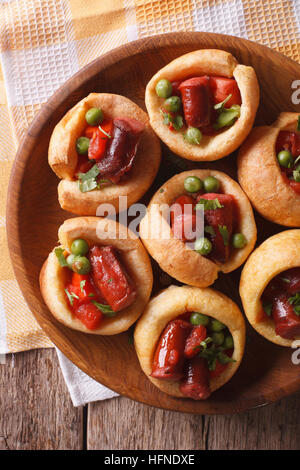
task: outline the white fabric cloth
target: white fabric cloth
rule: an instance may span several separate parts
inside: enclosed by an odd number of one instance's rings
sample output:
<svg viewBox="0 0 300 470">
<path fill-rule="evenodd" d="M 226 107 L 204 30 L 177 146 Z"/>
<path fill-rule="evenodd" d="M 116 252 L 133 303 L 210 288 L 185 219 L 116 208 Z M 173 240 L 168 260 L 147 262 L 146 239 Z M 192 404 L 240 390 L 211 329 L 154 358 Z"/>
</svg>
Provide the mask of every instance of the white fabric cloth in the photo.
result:
<svg viewBox="0 0 300 470">
<path fill-rule="evenodd" d="M 82 371 L 63 355 L 61 351 L 56 348 L 57 353 L 62 373 L 70 394 L 74 407 L 84 406 L 86 403 L 112 398 L 119 395 L 97 382 Z"/>
</svg>

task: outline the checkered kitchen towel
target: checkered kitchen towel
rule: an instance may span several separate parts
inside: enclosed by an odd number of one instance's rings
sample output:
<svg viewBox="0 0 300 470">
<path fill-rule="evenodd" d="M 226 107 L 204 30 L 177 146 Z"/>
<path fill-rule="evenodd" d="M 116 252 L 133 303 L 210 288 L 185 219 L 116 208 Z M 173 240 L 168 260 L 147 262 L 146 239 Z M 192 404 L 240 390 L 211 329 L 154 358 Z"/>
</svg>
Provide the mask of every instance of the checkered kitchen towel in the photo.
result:
<svg viewBox="0 0 300 470">
<path fill-rule="evenodd" d="M 5 222 L 5 204 L 8 179 L 17 146 L 33 117 L 40 107 L 57 88 L 82 67 L 100 55 L 124 43 L 151 35 L 177 31 L 208 31 L 235 35 L 259 42 L 276 49 L 299 62 L 300 56 L 300 0 L 109 0 L 0 0 L 0 56 L 2 68 L 0 72 L 0 233 L 1 256 L 0 283 L 0 353 L 14 352 L 35 348 L 48 347 L 52 344 L 37 324 L 23 299 L 13 274 L 6 245 Z"/>
</svg>

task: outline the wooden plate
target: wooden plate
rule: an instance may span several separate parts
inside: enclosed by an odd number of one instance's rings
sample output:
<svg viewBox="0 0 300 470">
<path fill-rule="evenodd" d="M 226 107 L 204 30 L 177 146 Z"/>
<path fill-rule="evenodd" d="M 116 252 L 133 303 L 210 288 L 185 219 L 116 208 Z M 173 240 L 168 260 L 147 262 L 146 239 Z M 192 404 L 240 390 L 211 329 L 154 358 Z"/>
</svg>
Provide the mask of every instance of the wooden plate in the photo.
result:
<svg viewBox="0 0 300 470">
<path fill-rule="evenodd" d="M 56 243 L 58 226 L 71 215 L 60 209 L 57 199 L 57 188 L 58 180 L 46 162 L 49 139 L 55 125 L 70 108 L 91 92 L 110 92 L 125 95 L 144 108 L 144 94 L 145 86 L 154 73 L 171 60 L 187 52 L 202 48 L 219 48 L 231 52 L 240 62 L 254 67 L 260 84 L 261 98 L 256 124 L 272 123 L 280 111 L 300 111 L 291 102 L 291 82 L 300 77 L 300 65 L 266 47 L 236 37 L 205 33 L 175 33 L 140 40 L 123 46 L 93 61 L 64 84 L 43 107 L 32 123 L 18 151 L 10 180 L 7 211 L 7 224 L 9 248 L 16 276 L 27 303 L 41 326 L 61 351 L 81 369 L 98 381 L 119 393 L 147 404 L 167 409 L 204 414 L 227 413 L 237 412 L 269 403 L 298 390 L 300 386 L 299 368 L 291 363 L 292 350 L 274 345 L 258 335 L 249 325 L 246 350 L 242 365 L 231 381 L 205 402 L 197 402 L 187 399 L 176 399 L 164 394 L 151 384 L 141 370 L 133 347 L 128 340 L 128 333 L 110 337 L 97 337 L 77 332 L 63 326 L 54 319 L 44 304 L 39 290 L 38 275 L 43 262 Z M 173 174 L 185 169 L 210 167 L 224 171 L 236 178 L 236 155 L 231 156 L 215 163 L 197 164 L 174 157 L 164 146 L 163 151 L 163 163 L 151 193 Z M 221 276 L 214 286 L 240 303 L 238 288 L 240 274 L 240 269 L 231 274 Z M 284 228 L 257 217 L 259 243 Z M 155 291 L 161 288 L 161 270 L 154 264 L 155 280 Z"/>
</svg>

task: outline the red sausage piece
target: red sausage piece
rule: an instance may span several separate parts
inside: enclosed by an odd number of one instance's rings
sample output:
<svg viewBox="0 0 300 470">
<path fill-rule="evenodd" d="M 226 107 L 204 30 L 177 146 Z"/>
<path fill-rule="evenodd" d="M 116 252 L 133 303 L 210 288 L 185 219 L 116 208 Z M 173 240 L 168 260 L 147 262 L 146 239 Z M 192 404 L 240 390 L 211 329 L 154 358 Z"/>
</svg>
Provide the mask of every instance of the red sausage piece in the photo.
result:
<svg viewBox="0 0 300 470">
<path fill-rule="evenodd" d="M 186 80 L 180 84 L 179 89 L 181 93 L 185 120 L 188 126 L 195 127 L 203 127 L 211 124 L 211 94 L 209 84 L 209 77 L 205 76 L 200 77 L 196 77 Z"/>
<path fill-rule="evenodd" d="M 232 78 L 220 77 L 216 76 L 216 77 L 212 76 L 210 79 L 210 86 L 213 97 L 214 104 L 222 102 L 231 94 L 231 98 L 225 103 L 225 108 L 230 108 L 233 104 L 241 105 L 241 97 L 239 89 L 236 80 Z"/>
<path fill-rule="evenodd" d="M 284 291 L 288 294 L 293 295 L 300 291 L 300 267 L 295 267 L 297 268 L 292 268 L 278 275 L 278 276 L 281 281 L 281 285 Z"/>
<path fill-rule="evenodd" d="M 193 241 L 201 235 L 203 231 L 203 222 L 201 217 L 196 217 L 198 215 L 194 209 L 195 205 L 195 200 L 191 197 L 186 195 L 182 195 L 175 200 L 171 207 L 170 220 L 171 218 L 171 226 L 174 236 L 184 241 Z"/>
<path fill-rule="evenodd" d="M 199 347 L 201 342 L 205 340 L 207 336 L 207 332 L 206 328 L 202 325 L 201 325 L 194 327 L 191 332 L 187 339 L 185 346 L 184 352 L 184 356 L 189 359 L 194 358 L 192 357 L 196 356 L 199 351 Z"/>
<path fill-rule="evenodd" d="M 172 82 L 172 95 L 179 96 L 181 99 L 181 93 L 179 89 L 180 85 L 182 82 L 182 80 L 180 80 Z"/>
<path fill-rule="evenodd" d="M 184 352 L 185 342 L 192 328 L 191 324 L 183 320 L 178 319 L 173 321 L 169 322 L 162 334 L 157 345 L 152 366 L 152 370 L 151 377 L 162 379 L 178 381 L 184 376 Z"/>
<path fill-rule="evenodd" d="M 293 305 L 290 304 L 286 295 L 282 295 L 275 299 L 273 303 L 272 311 L 272 315 L 275 325 L 275 330 L 276 334 L 286 339 L 293 339 L 300 334 L 300 317 L 295 314 L 293 309 Z"/>
<path fill-rule="evenodd" d="M 185 213 L 191 214 L 192 213 L 195 206 L 195 200 L 190 196 L 186 195 L 182 195 L 177 198 L 173 203 L 170 210 L 170 215 L 171 225 L 173 225 L 174 220 L 176 216 Z"/>
<path fill-rule="evenodd" d="M 92 283 L 89 275 L 81 275 L 73 272 L 71 282 L 66 285 L 66 289 L 69 294 L 73 294 L 75 295 L 72 300 L 72 307 L 75 308 L 80 305 L 84 303 L 88 302 L 92 300 L 100 301 L 98 293 Z"/>
<path fill-rule="evenodd" d="M 141 122 L 131 118 L 115 118 L 113 122 L 113 134 L 109 142 L 106 154 L 97 164 L 99 170 L 101 175 L 112 175 L 116 177 L 120 177 L 131 168 L 135 157 L 142 132 L 145 126 Z"/>
<path fill-rule="evenodd" d="M 100 246 L 95 246 L 90 249 L 90 260 L 92 268 L 92 277 L 95 284 L 107 302 L 111 307 L 114 312 L 119 311 L 131 305 L 136 297 L 136 291 L 128 275 L 116 256 L 115 250 L 110 246 L 98 247 Z"/>
<path fill-rule="evenodd" d="M 103 315 L 101 311 L 94 304 L 90 302 L 89 302 L 82 304 L 73 309 L 74 314 L 88 329 L 93 330 L 97 329 L 100 325 Z"/>
<path fill-rule="evenodd" d="M 195 400 L 203 400 L 209 397 L 211 393 L 209 382 L 209 372 L 207 363 L 206 359 L 197 356 L 187 362 L 186 368 L 185 375 L 180 385 L 180 391 L 187 397 L 191 398 Z"/>
</svg>

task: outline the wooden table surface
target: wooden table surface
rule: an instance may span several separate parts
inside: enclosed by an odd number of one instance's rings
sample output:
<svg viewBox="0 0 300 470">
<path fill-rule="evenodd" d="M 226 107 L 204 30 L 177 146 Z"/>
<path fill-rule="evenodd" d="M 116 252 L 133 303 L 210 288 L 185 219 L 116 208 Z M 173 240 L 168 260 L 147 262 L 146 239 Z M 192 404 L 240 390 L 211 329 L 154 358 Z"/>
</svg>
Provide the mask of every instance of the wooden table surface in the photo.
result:
<svg viewBox="0 0 300 470">
<path fill-rule="evenodd" d="M 56 352 L 52 349 L 31 351 L 7 356 L 5 365 L 0 365 L 0 450 L 9 449 L 71 449 L 100 449 L 104 450 L 127 449 L 143 449 L 147 450 L 162 449 L 186 450 L 213 449 L 278 449 L 300 449 L 300 392 L 269 406 L 238 415 L 226 416 L 201 416 L 165 411 L 143 405 L 122 397 L 91 404 L 85 407 L 74 408 L 59 367 Z"/>
</svg>

